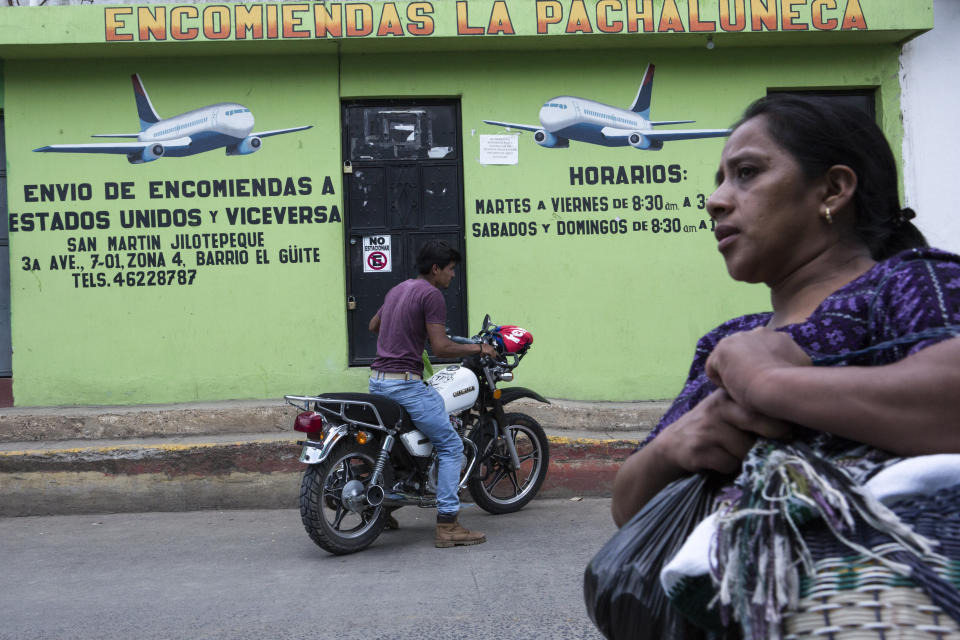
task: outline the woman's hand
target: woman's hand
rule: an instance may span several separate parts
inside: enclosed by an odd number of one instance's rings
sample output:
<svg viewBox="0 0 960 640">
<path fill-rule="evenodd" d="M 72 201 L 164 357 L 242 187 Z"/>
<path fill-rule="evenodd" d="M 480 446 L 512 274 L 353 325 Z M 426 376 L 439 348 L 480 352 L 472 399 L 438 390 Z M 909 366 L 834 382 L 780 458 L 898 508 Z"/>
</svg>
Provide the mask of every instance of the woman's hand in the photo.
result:
<svg viewBox="0 0 960 640">
<path fill-rule="evenodd" d="M 761 327 L 750 331 L 734 334 L 721 340 L 708 358 L 706 364 L 706 375 L 718 386 L 726 390 L 735 401 L 743 407 L 755 410 L 759 409 L 754 397 L 759 386 L 769 381 L 769 374 L 776 369 L 813 366 L 810 359 L 788 334 Z"/>
<path fill-rule="evenodd" d="M 665 460 L 680 472 L 714 471 L 725 474 L 735 473 L 758 436 L 778 439 L 789 436 L 791 429 L 787 423 L 768 417 L 745 408 L 734 400 L 724 389 L 718 389 L 662 432 L 649 446 L 656 446 Z"/>
<path fill-rule="evenodd" d="M 891 364 L 872 366 L 806 366 L 809 362 L 786 335 L 756 331 L 722 340 L 707 361 L 707 371 L 740 405 L 762 414 L 788 420 L 794 424 L 870 445 L 898 455 L 918 455 L 960 452 L 960 430 L 957 420 L 960 406 L 960 338 L 953 338 L 927 347 Z"/>
<path fill-rule="evenodd" d="M 687 473 L 710 470 L 726 474 L 735 473 L 758 436 L 781 438 L 789 436 L 791 429 L 787 423 L 748 410 L 736 403 L 722 388 L 713 393 L 669 426 L 645 447 L 628 458 L 621 467 L 614 481 L 612 511 L 615 522 L 621 526 L 666 485 Z"/>
</svg>

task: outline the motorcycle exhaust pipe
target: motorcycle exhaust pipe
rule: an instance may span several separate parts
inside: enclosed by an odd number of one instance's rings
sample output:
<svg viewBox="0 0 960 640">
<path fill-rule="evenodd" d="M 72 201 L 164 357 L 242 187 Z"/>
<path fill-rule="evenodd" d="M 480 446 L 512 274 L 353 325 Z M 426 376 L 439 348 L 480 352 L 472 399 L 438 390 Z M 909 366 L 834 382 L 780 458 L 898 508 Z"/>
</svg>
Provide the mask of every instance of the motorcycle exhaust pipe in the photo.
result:
<svg viewBox="0 0 960 640">
<path fill-rule="evenodd" d="M 462 438 L 463 442 L 470 447 L 472 455 L 466 470 L 463 474 L 462 479 L 457 489 L 463 489 L 467 484 L 470 479 L 479 456 L 479 452 L 475 443 L 471 440 L 467 438 Z"/>
<path fill-rule="evenodd" d="M 382 504 L 384 497 L 384 491 L 382 487 L 378 485 L 372 485 L 367 488 L 365 497 L 367 502 L 370 506 L 377 507 Z"/>
</svg>

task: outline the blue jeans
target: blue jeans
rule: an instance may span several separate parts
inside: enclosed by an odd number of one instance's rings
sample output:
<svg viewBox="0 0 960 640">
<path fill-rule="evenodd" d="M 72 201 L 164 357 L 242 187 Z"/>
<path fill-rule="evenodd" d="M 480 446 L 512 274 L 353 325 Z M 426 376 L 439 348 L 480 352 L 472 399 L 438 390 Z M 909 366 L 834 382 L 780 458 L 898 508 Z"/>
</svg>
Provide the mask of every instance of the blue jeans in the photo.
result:
<svg viewBox="0 0 960 640">
<path fill-rule="evenodd" d="M 412 419 L 416 427 L 428 437 L 437 453 L 438 465 L 437 496 L 437 509 L 439 514 L 454 515 L 458 513 L 460 505 L 458 489 L 463 442 L 452 426 L 444 407 L 443 399 L 435 389 L 418 380 L 391 380 L 370 378 L 369 383 L 370 393 L 386 396 L 404 407 Z M 395 446 L 403 446 L 400 442 Z"/>
</svg>

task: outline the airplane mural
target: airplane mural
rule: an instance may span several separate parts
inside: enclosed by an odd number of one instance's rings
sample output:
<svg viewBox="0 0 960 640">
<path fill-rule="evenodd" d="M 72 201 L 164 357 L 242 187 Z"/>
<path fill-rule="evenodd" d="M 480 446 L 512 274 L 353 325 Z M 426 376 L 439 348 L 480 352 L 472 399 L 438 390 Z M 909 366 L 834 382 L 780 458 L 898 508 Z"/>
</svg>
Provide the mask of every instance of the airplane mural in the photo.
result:
<svg viewBox="0 0 960 640">
<path fill-rule="evenodd" d="M 227 156 L 252 154 L 262 147 L 262 138 L 309 129 L 310 125 L 252 133 L 255 119 L 249 109 L 237 103 L 220 103 L 203 107 L 168 118 L 160 118 L 153 106 L 138 73 L 131 76 L 141 130 L 137 133 L 107 134 L 94 134 L 90 137 L 111 138 L 137 138 L 135 142 L 69 144 L 55 144 L 33 149 L 37 152 L 123 154 L 133 165 L 157 160 L 162 157 L 185 157 L 223 147 Z"/>
<path fill-rule="evenodd" d="M 482 120 L 487 124 L 534 132 L 534 141 L 541 146 L 549 148 L 567 148 L 571 140 L 610 147 L 628 146 L 643 150 L 660 150 L 667 141 L 729 136 L 731 129 L 654 130 L 656 126 L 692 123 L 694 120 L 650 121 L 650 107 L 655 66 L 651 63 L 646 70 L 632 106 L 627 110 L 573 96 L 560 96 L 547 101 L 539 112 L 540 126 L 488 120 Z"/>
</svg>

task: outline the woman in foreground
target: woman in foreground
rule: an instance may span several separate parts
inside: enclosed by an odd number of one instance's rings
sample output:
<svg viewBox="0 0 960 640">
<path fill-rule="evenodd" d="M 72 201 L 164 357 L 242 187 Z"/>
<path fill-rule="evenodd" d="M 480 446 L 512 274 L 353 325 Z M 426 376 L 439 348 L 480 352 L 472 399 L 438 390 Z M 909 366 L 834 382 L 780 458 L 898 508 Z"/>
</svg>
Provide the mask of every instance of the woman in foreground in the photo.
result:
<svg viewBox="0 0 960 640">
<path fill-rule="evenodd" d="M 911 221 L 915 213 L 899 206 L 896 163 L 881 130 L 863 114 L 816 98 L 773 96 L 752 103 L 724 146 L 715 189 L 706 206 L 715 224 L 717 246 L 734 280 L 764 284 L 770 289 L 772 311 L 739 317 L 724 323 L 699 340 L 686 386 L 646 442 L 621 467 L 614 482 L 613 518 L 620 527 L 667 484 L 691 472 L 710 471 L 736 475 L 758 437 L 808 444 L 816 454 L 840 466 L 854 483 L 861 483 L 900 457 L 960 451 L 960 257 L 928 247 Z"/>
</svg>

